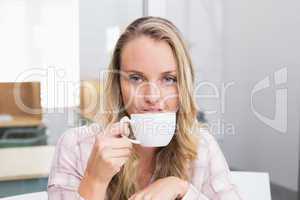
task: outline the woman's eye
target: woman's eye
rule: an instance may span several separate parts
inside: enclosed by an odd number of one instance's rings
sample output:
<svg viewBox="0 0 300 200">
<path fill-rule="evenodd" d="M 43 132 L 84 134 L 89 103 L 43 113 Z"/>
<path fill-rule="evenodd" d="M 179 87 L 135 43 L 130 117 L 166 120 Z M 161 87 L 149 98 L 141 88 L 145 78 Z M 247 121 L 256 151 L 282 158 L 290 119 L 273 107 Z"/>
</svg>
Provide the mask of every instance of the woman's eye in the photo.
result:
<svg viewBox="0 0 300 200">
<path fill-rule="evenodd" d="M 167 84 L 167 85 L 174 84 L 178 81 L 177 80 L 176 77 L 170 76 L 166 76 L 168 77 L 164 77 L 163 82 Z"/>
<path fill-rule="evenodd" d="M 141 77 L 138 75 L 130 75 L 129 78 L 130 81 L 134 83 L 139 83 L 143 80 L 142 77 Z"/>
</svg>

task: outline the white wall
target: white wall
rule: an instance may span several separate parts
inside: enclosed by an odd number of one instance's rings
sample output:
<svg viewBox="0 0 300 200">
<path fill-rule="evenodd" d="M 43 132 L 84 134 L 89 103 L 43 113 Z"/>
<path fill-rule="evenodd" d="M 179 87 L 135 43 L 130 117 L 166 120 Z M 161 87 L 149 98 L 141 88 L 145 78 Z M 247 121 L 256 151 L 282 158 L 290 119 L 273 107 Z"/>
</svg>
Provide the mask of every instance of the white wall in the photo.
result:
<svg viewBox="0 0 300 200">
<path fill-rule="evenodd" d="M 284 1 L 258 0 L 246 0 L 240 1 L 230 0 L 226 1 L 210 0 L 170 1 L 164 0 L 165 13 L 159 10 L 153 13 L 167 18 L 176 24 L 182 32 L 189 45 L 193 61 L 197 69 L 198 81 L 208 81 L 212 86 L 200 88 L 200 95 L 209 94 L 217 98 L 198 98 L 198 103 L 202 111 L 208 111 L 207 116 L 213 133 L 220 138 L 219 142 L 232 168 L 253 171 L 265 171 L 270 173 L 272 182 L 293 190 L 298 190 L 299 148 L 299 111 L 297 111 L 299 101 L 300 85 L 297 79 L 300 75 L 300 62 L 299 58 L 300 46 L 300 15 L 296 12 L 300 11 L 300 2 L 295 0 Z M 276 89 L 282 89 L 283 94 L 287 87 L 287 129 L 282 133 L 266 124 L 254 114 L 254 110 L 271 120 L 275 117 Z M 253 94 L 253 111 L 251 107 L 251 92 L 255 84 L 270 75 L 270 87 Z M 275 86 L 273 82 L 275 72 L 286 67 L 287 71 L 287 83 L 280 84 Z M 284 124 L 280 122 L 285 120 L 283 105 L 283 117 L 273 123 L 284 130 Z M 150 1 L 153 5 L 157 1 Z"/>
<path fill-rule="evenodd" d="M 106 36 L 111 35 L 111 33 L 107 32 L 111 28 L 111 32 L 117 36 L 118 36 L 114 30 L 122 29 L 135 19 L 142 16 L 143 12 L 143 1 L 137 0 L 124 0 L 120 1 L 116 0 L 85 0 L 80 2 L 79 8 L 80 8 L 80 72 L 80 76 L 81 80 L 95 79 L 99 78 L 99 76 L 101 69 L 106 69 L 110 60 L 110 54 L 108 50 L 108 46 L 114 46 L 107 43 L 113 43 L 116 37 Z"/>
<path fill-rule="evenodd" d="M 79 79 L 78 22 L 78 0 L 0 0 L 0 53 L 1 57 L 0 62 L 0 82 L 40 81 L 42 84 L 42 106 L 47 108 L 71 106 L 78 105 L 78 94 L 76 95 L 71 84 L 76 85 Z"/>
<path fill-rule="evenodd" d="M 225 120 L 233 123 L 235 126 L 236 135 L 231 137 L 226 137 L 223 146 L 226 155 L 232 166 L 239 169 L 248 170 L 266 171 L 270 172 L 271 180 L 275 183 L 293 190 L 298 190 L 299 148 L 299 111 L 297 111 L 299 104 L 299 98 L 297 99 L 300 90 L 299 86 L 300 66 L 299 54 L 300 50 L 300 17 L 299 13 L 300 7 L 300 1 L 294 0 L 283 1 L 259 0 L 244 0 L 240 1 L 232 0 L 224 1 L 225 20 L 224 29 L 224 82 L 233 81 L 235 84 L 228 90 L 227 97 L 226 112 L 224 116 Z M 251 91 L 255 84 L 269 75 L 271 86 L 256 93 L 253 99 L 254 106 L 257 111 L 269 118 L 274 118 L 275 112 L 275 92 L 279 89 L 288 89 L 287 104 L 287 131 L 282 133 L 267 125 L 263 121 L 256 117 L 251 109 L 250 103 Z M 285 67 L 287 68 L 287 82 L 279 85 L 274 85 L 274 72 Z M 281 122 L 277 121 L 277 125 Z"/>
</svg>

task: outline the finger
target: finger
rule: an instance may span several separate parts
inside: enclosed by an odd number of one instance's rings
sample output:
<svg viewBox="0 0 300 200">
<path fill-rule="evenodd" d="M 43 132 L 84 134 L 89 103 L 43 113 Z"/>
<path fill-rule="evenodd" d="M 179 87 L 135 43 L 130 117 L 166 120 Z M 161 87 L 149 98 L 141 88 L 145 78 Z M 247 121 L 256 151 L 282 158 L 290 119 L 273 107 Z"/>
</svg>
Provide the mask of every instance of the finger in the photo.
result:
<svg viewBox="0 0 300 200">
<path fill-rule="evenodd" d="M 129 120 L 128 116 L 125 116 L 121 118 L 120 122 L 130 122 L 130 118 Z"/>
<path fill-rule="evenodd" d="M 114 137 L 120 137 L 121 135 L 118 127 L 119 125 L 119 123 L 114 123 L 116 124 L 113 124 L 108 127 L 107 128 L 105 132 L 106 135 Z"/>
<path fill-rule="evenodd" d="M 128 123 L 123 123 L 119 122 L 114 124 L 107 130 L 107 134 L 114 137 L 119 137 L 123 135 L 128 136 L 129 136 L 130 132 L 130 131 Z"/>
<path fill-rule="evenodd" d="M 120 138 L 112 138 L 110 141 L 110 146 L 112 149 L 125 148 L 130 148 L 131 150 L 132 146 L 132 144 L 127 138 L 123 138 L 124 137 Z"/>
<path fill-rule="evenodd" d="M 121 167 L 128 161 L 128 157 L 121 157 L 117 158 L 111 158 L 111 160 L 114 164 L 115 165 Z"/>
<path fill-rule="evenodd" d="M 130 134 L 129 124 L 125 122 L 119 122 L 118 126 L 116 128 L 117 130 L 116 131 L 121 135 L 128 137 Z"/>
<path fill-rule="evenodd" d="M 130 134 L 130 128 L 129 130 L 130 123 L 130 119 L 126 116 L 124 116 L 120 121 L 120 123 L 122 123 L 125 129 L 125 136 L 127 136 L 127 138 Z"/>
<path fill-rule="evenodd" d="M 136 196 L 136 194 L 135 194 L 131 196 L 128 200 L 134 200 Z"/>
<path fill-rule="evenodd" d="M 144 200 L 144 192 L 141 192 L 137 193 L 134 199 L 135 200 Z"/>
<path fill-rule="evenodd" d="M 128 137 L 130 135 L 130 131 L 129 124 L 127 123 L 123 123 L 123 125 L 124 129 L 123 127 L 124 132 L 124 136 Z"/>
<path fill-rule="evenodd" d="M 107 156 L 111 158 L 116 158 L 125 157 L 129 157 L 131 154 L 131 149 L 127 148 L 124 148 L 120 149 L 113 149 L 108 152 L 107 151 Z"/>
<path fill-rule="evenodd" d="M 138 198 L 138 194 L 139 196 L 140 192 L 136 192 L 138 193 L 133 194 L 130 198 L 129 200 L 137 200 Z"/>
<path fill-rule="evenodd" d="M 152 200 L 153 199 L 151 195 L 149 194 L 143 194 L 145 195 L 141 198 L 144 200 Z"/>
</svg>

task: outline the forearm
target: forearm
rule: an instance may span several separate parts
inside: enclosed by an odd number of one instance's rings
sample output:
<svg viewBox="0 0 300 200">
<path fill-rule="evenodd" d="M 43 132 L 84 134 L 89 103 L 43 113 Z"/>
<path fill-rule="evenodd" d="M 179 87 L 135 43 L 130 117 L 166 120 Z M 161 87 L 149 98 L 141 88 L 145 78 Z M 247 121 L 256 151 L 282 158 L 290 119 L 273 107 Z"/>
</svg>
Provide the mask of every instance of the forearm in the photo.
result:
<svg viewBox="0 0 300 200">
<path fill-rule="evenodd" d="M 97 180 L 94 179 L 94 178 L 87 175 L 85 175 L 80 184 L 79 189 L 79 193 L 81 197 L 82 197 L 86 200 L 104 200 L 105 198 L 107 188 L 109 183 L 108 182 L 104 182 Z"/>
</svg>

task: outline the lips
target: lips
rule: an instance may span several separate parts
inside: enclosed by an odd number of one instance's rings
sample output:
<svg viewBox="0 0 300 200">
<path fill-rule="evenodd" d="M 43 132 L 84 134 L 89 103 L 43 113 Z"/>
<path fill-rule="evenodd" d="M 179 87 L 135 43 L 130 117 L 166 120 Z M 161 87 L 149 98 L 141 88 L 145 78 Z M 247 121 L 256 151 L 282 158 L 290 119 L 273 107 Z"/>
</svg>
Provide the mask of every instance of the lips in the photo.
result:
<svg viewBox="0 0 300 200">
<path fill-rule="evenodd" d="M 141 112 L 161 112 L 164 110 L 160 108 L 146 108 L 141 110 L 143 111 Z"/>
</svg>

